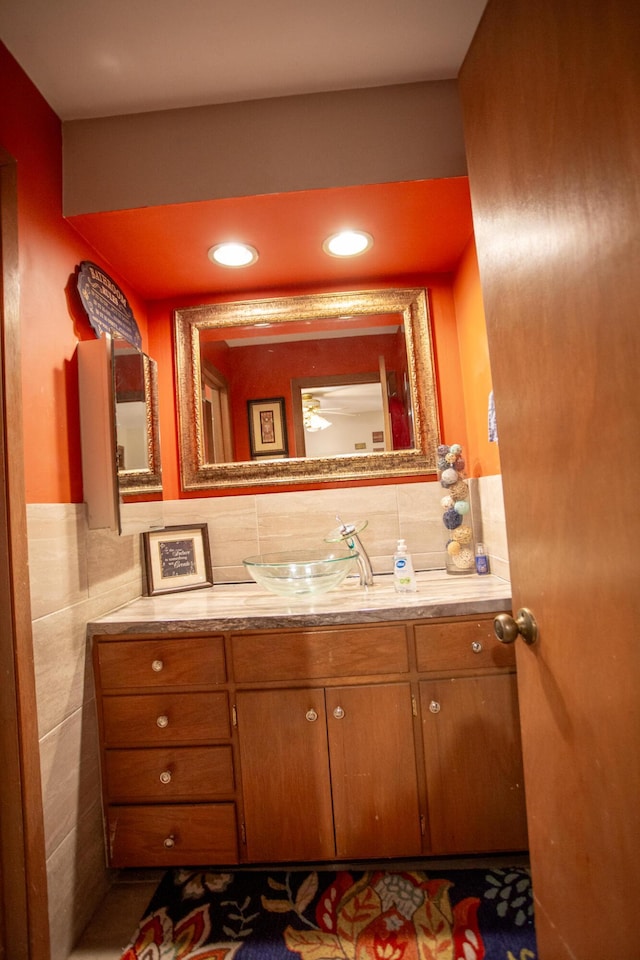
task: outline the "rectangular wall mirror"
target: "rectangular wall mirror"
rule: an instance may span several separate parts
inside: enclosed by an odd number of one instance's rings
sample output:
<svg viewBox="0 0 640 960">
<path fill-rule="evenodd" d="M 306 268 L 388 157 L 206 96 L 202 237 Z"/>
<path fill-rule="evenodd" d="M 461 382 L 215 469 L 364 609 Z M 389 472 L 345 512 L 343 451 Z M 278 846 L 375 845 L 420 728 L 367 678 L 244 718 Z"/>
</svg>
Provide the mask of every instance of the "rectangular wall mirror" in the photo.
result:
<svg viewBox="0 0 640 960">
<path fill-rule="evenodd" d="M 426 292 L 423 288 L 397 288 L 211 304 L 175 311 L 179 436 L 182 484 L 185 490 L 232 486 L 313 482 L 340 479 L 396 477 L 434 472 L 439 432 L 431 339 Z M 284 424 L 275 423 L 273 455 L 269 455 L 269 432 L 264 443 L 252 442 L 246 413 L 258 403 L 265 413 L 284 411 Z"/>
<path fill-rule="evenodd" d="M 115 407 L 117 483 L 121 494 L 138 494 L 162 492 L 158 407 L 157 365 L 154 361 L 125 340 L 113 337 L 112 342 L 112 363 Z"/>
<path fill-rule="evenodd" d="M 162 491 L 158 413 L 158 395 L 156 365 L 151 359 L 123 339 L 104 336 L 79 342 L 77 349 L 84 501 L 87 505 L 89 529 L 109 529 L 122 532 L 120 507 L 123 495 L 155 493 Z"/>
</svg>

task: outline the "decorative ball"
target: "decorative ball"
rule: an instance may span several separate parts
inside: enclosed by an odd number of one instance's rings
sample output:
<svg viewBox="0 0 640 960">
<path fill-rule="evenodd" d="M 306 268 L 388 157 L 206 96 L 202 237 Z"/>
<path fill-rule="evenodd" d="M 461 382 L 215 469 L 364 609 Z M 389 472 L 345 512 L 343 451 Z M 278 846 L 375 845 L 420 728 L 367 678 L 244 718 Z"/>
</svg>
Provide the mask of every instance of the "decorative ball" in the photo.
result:
<svg viewBox="0 0 640 960">
<path fill-rule="evenodd" d="M 437 469 L 440 471 L 447 469 L 449 465 L 447 461 L 444 457 L 438 459 L 437 464 Z"/>
<path fill-rule="evenodd" d="M 444 470 L 441 476 L 441 484 L 446 487 L 449 487 L 458 482 L 458 476 L 456 471 L 450 468 L 445 470 Z"/>
<path fill-rule="evenodd" d="M 443 522 L 446 528 L 453 531 L 462 524 L 462 518 L 452 507 L 443 513 Z"/>
<path fill-rule="evenodd" d="M 466 462 L 463 457 L 457 456 L 453 464 L 454 468 L 458 472 L 460 473 L 464 471 L 466 464 Z"/>
<path fill-rule="evenodd" d="M 461 544 L 470 543 L 472 539 L 472 529 L 467 525 L 461 525 L 454 529 L 453 528 L 452 537 Z"/>
<path fill-rule="evenodd" d="M 453 557 L 458 554 L 462 549 L 459 543 L 455 540 L 450 540 L 447 545 L 447 551 L 449 555 Z"/>
<path fill-rule="evenodd" d="M 450 465 L 454 465 L 456 461 L 457 457 L 457 454 L 450 452 L 444 458 L 446 462 Z"/>
<path fill-rule="evenodd" d="M 469 500 L 469 488 L 466 481 L 458 479 L 455 483 L 450 486 L 449 494 L 456 500 Z"/>
<path fill-rule="evenodd" d="M 458 455 L 462 453 L 462 446 L 459 444 L 452 444 L 449 449 L 451 453 Z"/>
<path fill-rule="evenodd" d="M 457 555 L 453 556 L 453 562 L 455 566 L 461 569 L 465 569 L 474 566 L 474 556 L 472 550 L 463 547 Z"/>
<path fill-rule="evenodd" d="M 443 510 L 451 509 L 454 505 L 454 500 L 449 494 L 441 499 L 440 503 Z"/>
<path fill-rule="evenodd" d="M 470 508 L 469 506 L 469 502 L 465 500 L 460 500 L 454 503 L 454 508 L 461 516 L 467 514 Z"/>
<path fill-rule="evenodd" d="M 439 457 L 444 457 L 448 452 L 449 454 L 449 446 L 445 444 L 440 444 L 437 449 L 437 453 Z"/>
</svg>

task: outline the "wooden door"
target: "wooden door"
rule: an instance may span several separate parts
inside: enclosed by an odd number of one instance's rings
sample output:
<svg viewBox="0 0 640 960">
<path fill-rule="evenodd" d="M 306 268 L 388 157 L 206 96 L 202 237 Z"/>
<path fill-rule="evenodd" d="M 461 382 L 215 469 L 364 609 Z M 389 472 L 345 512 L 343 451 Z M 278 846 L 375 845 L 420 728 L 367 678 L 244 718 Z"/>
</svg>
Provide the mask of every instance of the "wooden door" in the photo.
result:
<svg viewBox="0 0 640 960">
<path fill-rule="evenodd" d="M 628 892 L 640 890 L 640 641 L 640 512 L 636 490 L 640 467 L 640 123 L 640 6 L 628 0 L 564 0 L 490 0 L 461 72 L 460 82 L 474 221 L 492 366 L 515 608 L 531 607 L 540 625 L 539 641 L 530 648 L 517 640 L 518 679 L 530 843 L 540 960 L 634 959 L 638 957 L 637 912 L 626 903 Z"/>
<path fill-rule="evenodd" d="M 337 857 L 341 859 L 415 856 L 421 853 L 421 837 L 410 684 L 396 683 L 327 689 L 326 698 Z"/>
<path fill-rule="evenodd" d="M 265 691 L 239 692 L 237 698 L 238 727 L 246 836 L 246 855 L 250 861 L 296 861 L 332 859 L 335 855 L 327 744 L 324 690 L 277 689 Z"/>
<path fill-rule="evenodd" d="M 450 679 L 427 680 L 420 683 L 420 698 L 428 804 L 430 852 L 440 854 L 525 850 L 527 846 L 527 837 L 522 760 L 519 734 L 516 680 L 513 674 Z"/>
</svg>

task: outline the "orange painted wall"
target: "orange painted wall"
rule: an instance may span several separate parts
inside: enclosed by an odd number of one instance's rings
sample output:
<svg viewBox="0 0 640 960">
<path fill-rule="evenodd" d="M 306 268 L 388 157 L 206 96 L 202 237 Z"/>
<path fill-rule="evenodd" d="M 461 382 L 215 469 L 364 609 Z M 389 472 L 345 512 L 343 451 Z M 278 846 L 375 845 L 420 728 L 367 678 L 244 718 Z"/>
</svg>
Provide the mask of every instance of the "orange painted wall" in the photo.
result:
<svg viewBox="0 0 640 960">
<path fill-rule="evenodd" d="M 94 337 L 75 288 L 75 269 L 82 259 L 94 260 L 106 270 L 126 293 L 141 330 L 144 349 L 157 361 L 160 385 L 160 415 L 164 500 L 186 496 L 180 492 L 173 350 L 173 309 L 202 302 L 202 296 L 182 303 L 144 302 L 63 219 L 61 211 L 61 122 L 1 43 L 0 46 L 0 89 L 11 94 L 0 98 L 0 143 L 18 162 L 19 245 L 20 265 L 26 497 L 27 503 L 79 503 L 83 500 L 75 349 L 78 340 Z M 471 472 L 476 475 L 499 472 L 497 448 L 486 441 L 486 401 L 491 382 L 475 250 L 471 243 L 454 278 L 447 275 L 404 276 L 390 279 L 378 286 L 423 286 L 428 287 L 442 435 L 447 442 L 459 442 L 466 448 Z M 255 291 L 258 298 L 318 290 Z M 211 302 L 232 299 L 211 295 Z"/>
<path fill-rule="evenodd" d="M 77 503 L 83 501 L 79 434 L 76 341 L 94 336 L 75 290 L 75 267 L 84 259 L 93 260 L 109 272 L 127 295 L 145 340 L 146 336 L 146 306 L 62 218 L 61 122 L 3 45 L 0 46 L 0 145 L 16 159 L 18 176 L 18 215 L 23 376 L 26 498 L 28 503 Z"/>
<path fill-rule="evenodd" d="M 468 475 L 474 477 L 494 475 L 501 472 L 498 444 L 488 440 L 488 400 L 492 385 L 485 318 L 475 245 L 473 237 L 466 248 L 461 259 L 454 279 L 453 290 L 464 399 L 467 433 L 466 461 Z M 445 442 L 456 442 L 456 438 L 445 433 Z"/>
</svg>

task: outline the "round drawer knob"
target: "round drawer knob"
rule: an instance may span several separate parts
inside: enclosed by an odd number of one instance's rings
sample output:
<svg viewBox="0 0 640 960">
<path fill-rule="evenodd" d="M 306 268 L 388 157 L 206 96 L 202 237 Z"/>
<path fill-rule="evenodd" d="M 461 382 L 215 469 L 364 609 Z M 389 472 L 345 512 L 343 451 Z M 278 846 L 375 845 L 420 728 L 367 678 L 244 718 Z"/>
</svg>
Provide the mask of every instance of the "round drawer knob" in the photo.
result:
<svg viewBox="0 0 640 960">
<path fill-rule="evenodd" d="M 157 659 L 152 661 L 151 667 L 154 672 L 160 672 L 164 669 L 164 664 L 161 659 Z"/>
<path fill-rule="evenodd" d="M 170 771 L 163 771 L 160 775 L 159 779 L 161 783 L 165 784 L 169 784 L 172 779 L 172 775 Z"/>
<path fill-rule="evenodd" d="M 165 715 L 161 715 L 157 717 L 156 723 L 159 728 L 166 728 L 169 723 L 169 718 Z"/>
<path fill-rule="evenodd" d="M 471 645 L 472 651 L 475 653 L 481 653 L 483 649 L 483 646 L 481 642 L 477 641 L 473 641 Z"/>
<path fill-rule="evenodd" d="M 337 706 L 333 711 L 333 716 L 337 719 L 341 719 L 345 716 L 345 712 L 343 708 L 339 706 Z"/>
<path fill-rule="evenodd" d="M 316 721 L 318 719 L 318 715 L 316 711 L 313 709 L 309 709 L 305 715 L 307 721 L 312 722 Z"/>
<path fill-rule="evenodd" d="M 175 846 L 175 839 L 172 834 L 164 839 L 163 844 L 165 848 L 170 849 Z"/>
<path fill-rule="evenodd" d="M 440 713 L 441 708 L 440 703 L 434 700 L 432 700 L 429 705 L 429 710 L 434 714 Z"/>
</svg>

